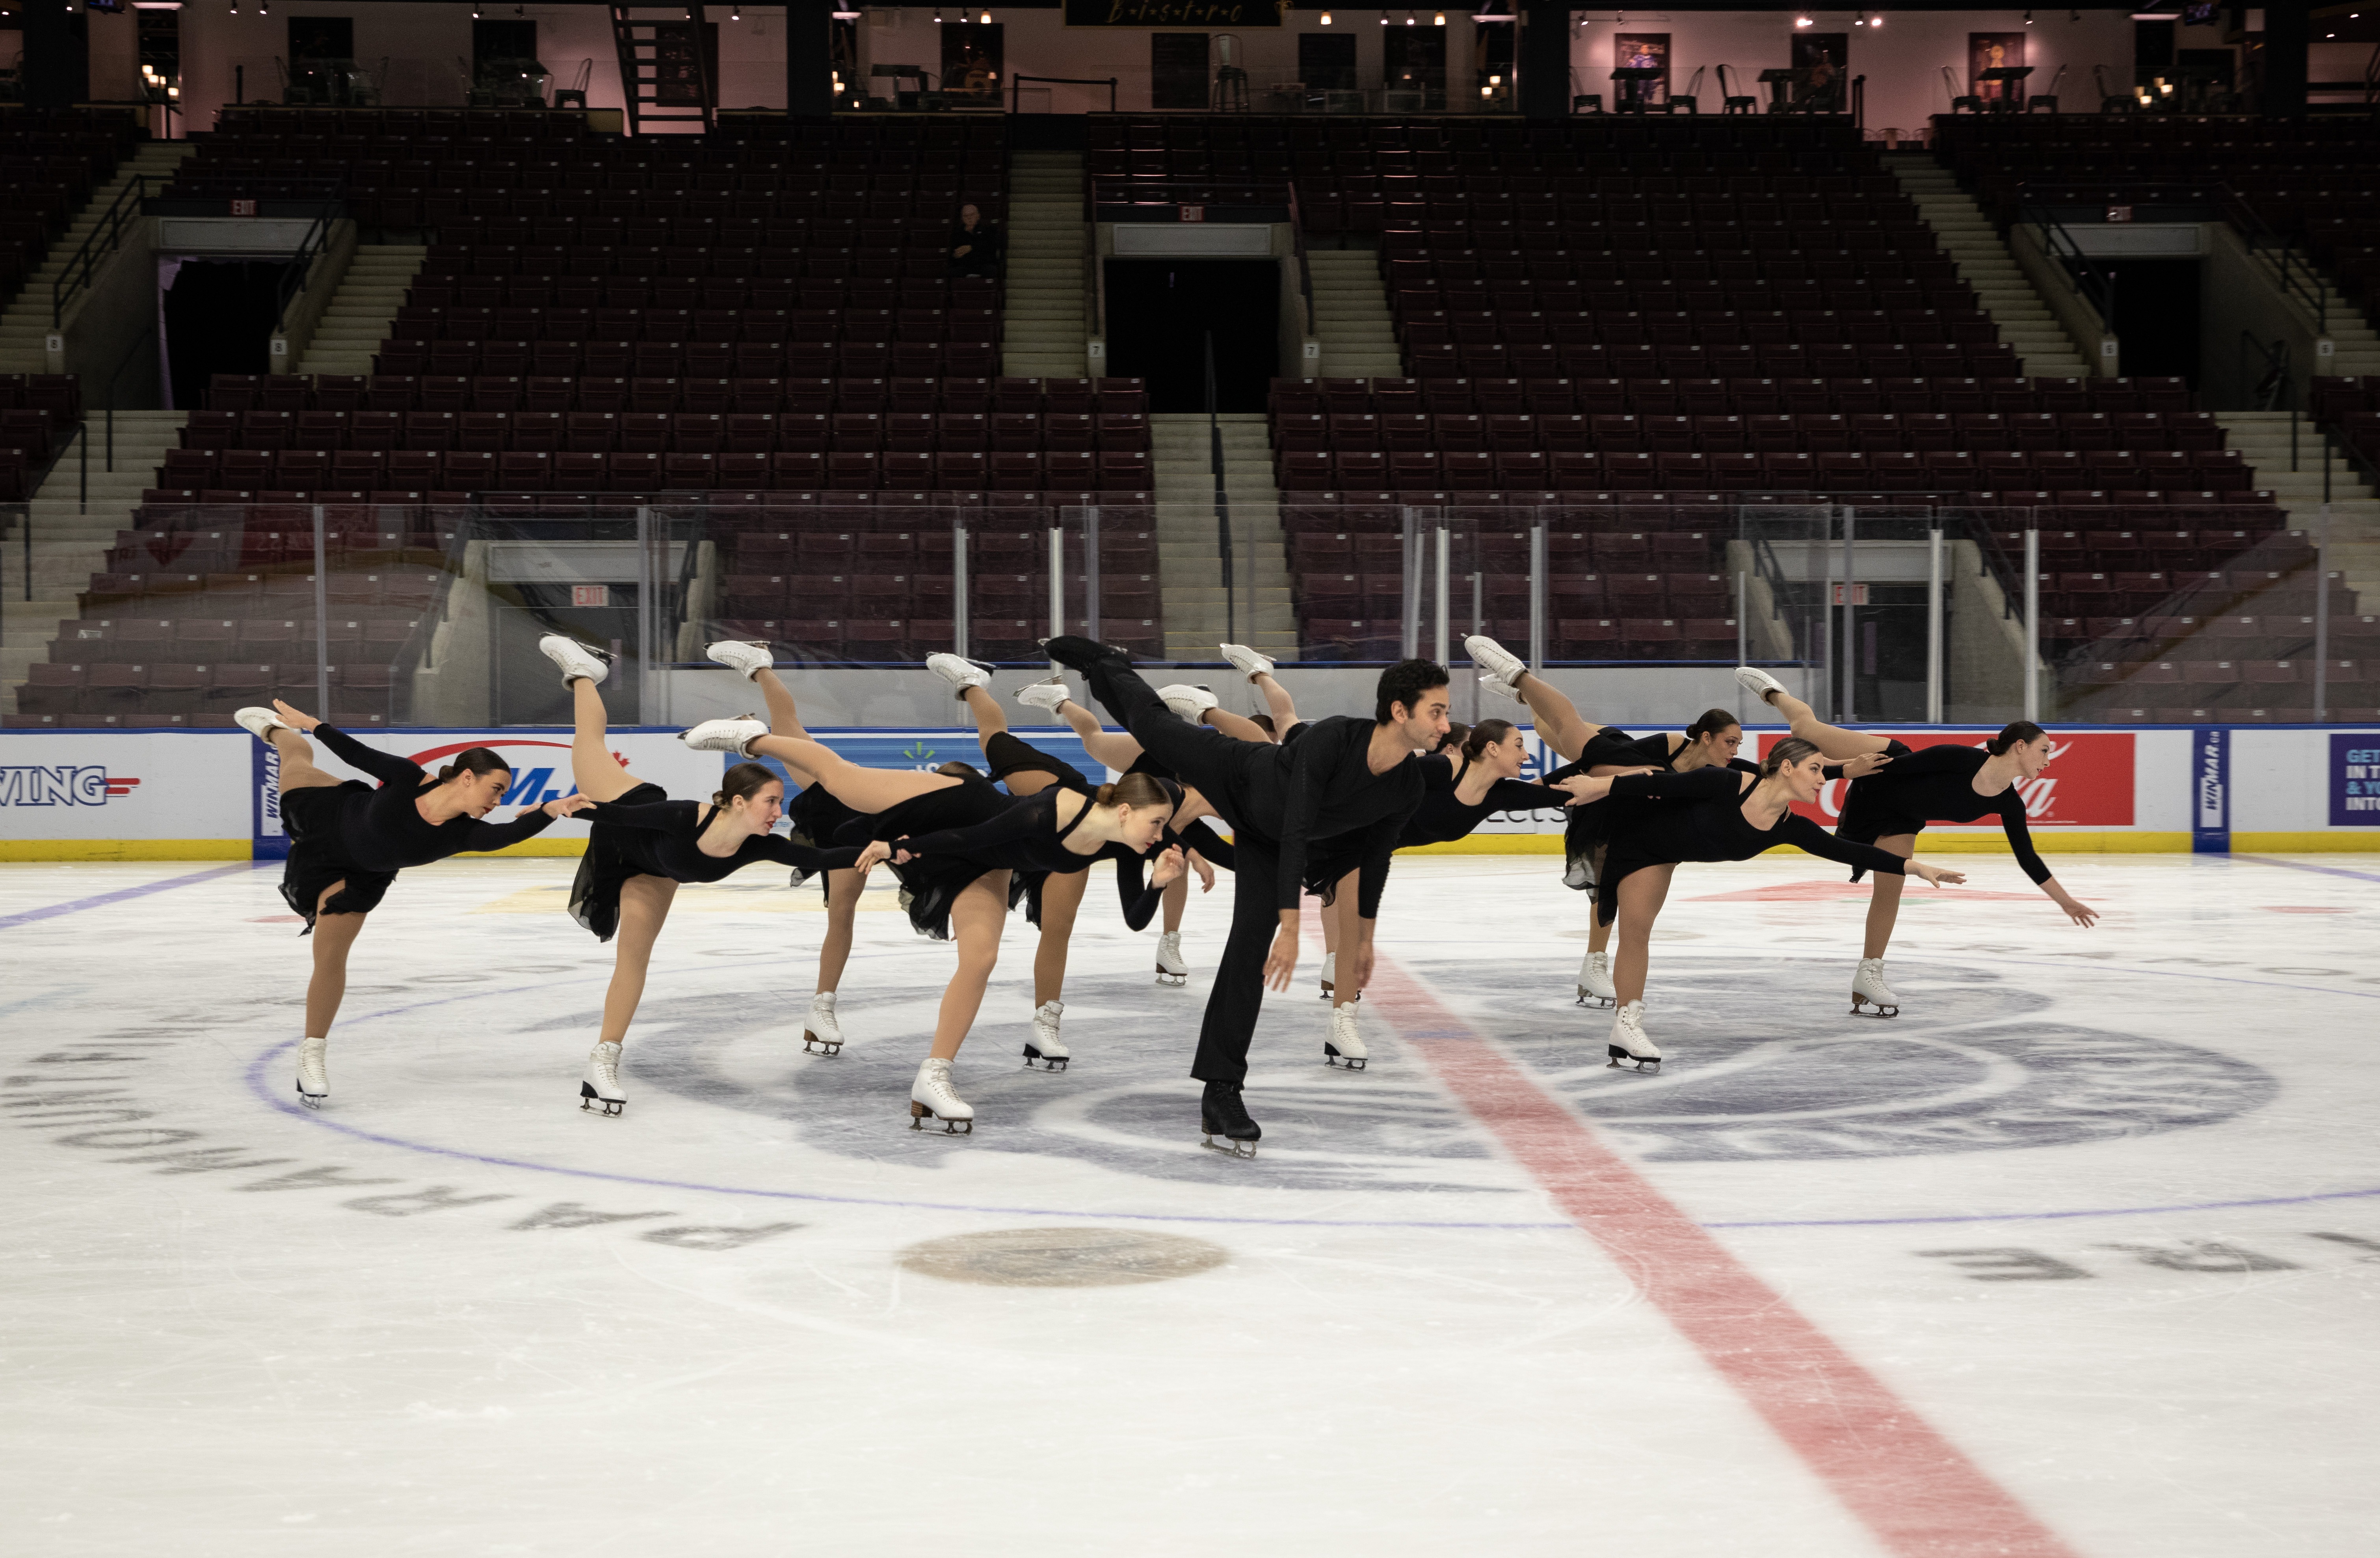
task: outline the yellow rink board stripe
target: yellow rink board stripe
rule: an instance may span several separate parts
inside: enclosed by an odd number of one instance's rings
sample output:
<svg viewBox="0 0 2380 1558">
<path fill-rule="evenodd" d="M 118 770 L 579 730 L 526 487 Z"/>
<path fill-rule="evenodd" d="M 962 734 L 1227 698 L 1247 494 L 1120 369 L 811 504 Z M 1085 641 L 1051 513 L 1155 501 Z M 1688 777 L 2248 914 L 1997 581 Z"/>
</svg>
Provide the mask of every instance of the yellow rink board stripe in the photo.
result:
<svg viewBox="0 0 2380 1558">
<path fill-rule="evenodd" d="M 148 839 L 122 840 L 42 839 L 0 839 L 0 861 L 33 862 L 49 861 L 227 860 L 242 860 L 251 858 L 251 841 L 245 837 L 234 839 Z"/>
<path fill-rule="evenodd" d="M 2188 852 L 2192 846 L 2192 834 L 2179 831 L 2034 831 L 2033 839 L 2039 853 Z M 1560 834 L 1475 834 L 1451 843 L 1417 846 L 1399 852 L 1404 854 L 1561 854 L 1564 842 Z M 1928 829 L 1922 836 L 1921 854 L 2007 851 L 2006 834 L 1996 828 L 1973 830 Z M 2380 848 L 2380 829 L 2366 843 L 2357 845 L 2258 845 L 2257 848 Z M 2325 838 L 2332 834 L 2234 834 L 2234 848 L 2244 848 L 2240 838 Z"/>
</svg>

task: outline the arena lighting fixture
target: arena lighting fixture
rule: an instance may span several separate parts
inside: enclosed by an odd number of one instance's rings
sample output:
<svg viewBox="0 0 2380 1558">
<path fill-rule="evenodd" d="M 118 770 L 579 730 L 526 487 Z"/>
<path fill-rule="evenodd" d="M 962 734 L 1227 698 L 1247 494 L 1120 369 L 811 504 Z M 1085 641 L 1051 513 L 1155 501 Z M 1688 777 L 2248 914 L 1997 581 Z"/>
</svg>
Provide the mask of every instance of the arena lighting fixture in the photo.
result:
<svg viewBox="0 0 2380 1558">
<path fill-rule="evenodd" d="M 1807 13 L 1796 15 L 1794 26 L 1798 28 L 1807 28 L 1814 25 L 1814 19 Z"/>
<path fill-rule="evenodd" d="M 2180 11 L 2138 11 L 2131 14 L 2130 19 L 2136 21 L 2178 21 L 2181 19 Z"/>
<path fill-rule="evenodd" d="M 1389 14 L 1384 10 L 1378 16 L 1378 25 L 1384 28 L 1390 24 Z"/>
<path fill-rule="evenodd" d="M 1867 18 L 1867 25 L 1871 30 L 1878 28 L 1884 25 L 1884 18 L 1880 14 Z"/>
<path fill-rule="evenodd" d="M 1434 17 L 1434 25 L 1442 28 L 1447 24 L 1444 11 L 1438 11 Z"/>
<path fill-rule="evenodd" d="M 1321 14 L 1319 25 L 1327 27 L 1332 25 L 1333 19 L 1331 12 L 1326 8 Z"/>
<path fill-rule="evenodd" d="M 2032 11 L 2028 9 L 2024 14 L 2023 21 L 2025 26 L 2032 27 L 2034 23 L 2034 18 Z"/>
<path fill-rule="evenodd" d="M 992 20 L 992 14 L 988 8 L 981 11 L 978 19 L 981 24 L 990 24 Z"/>
<path fill-rule="evenodd" d="M 1404 26 L 1411 27 L 1417 25 L 1415 13 L 1409 10 L 1404 21 Z"/>
</svg>

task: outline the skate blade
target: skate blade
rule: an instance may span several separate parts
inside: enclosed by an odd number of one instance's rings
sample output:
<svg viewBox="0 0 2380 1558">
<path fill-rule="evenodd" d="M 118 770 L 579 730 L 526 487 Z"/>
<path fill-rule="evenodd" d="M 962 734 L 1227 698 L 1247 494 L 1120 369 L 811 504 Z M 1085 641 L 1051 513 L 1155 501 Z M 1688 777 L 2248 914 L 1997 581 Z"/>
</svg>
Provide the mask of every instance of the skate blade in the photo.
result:
<svg viewBox="0 0 2380 1558">
<path fill-rule="evenodd" d="M 590 1083 L 582 1082 L 581 1111 L 604 1116 L 616 1116 L 622 1114 L 625 1100 L 605 1100 L 596 1091 Z"/>
<path fill-rule="evenodd" d="M 1367 1069 L 1367 1057 L 1348 1055 L 1325 1042 L 1326 1066 L 1334 1066 L 1343 1065 L 1352 1072 Z"/>
<path fill-rule="evenodd" d="M 1320 983 L 1320 999 L 1326 1002 L 1330 1002 L 1333 999 L 1334 992 L 1332 984 L 1327 980 Z"/>
<path fill-rule="evenodd" d="M 319 1110 L 328 1094 L 309 1094 L 300 1089 L 298 1094 L 300 1102 L 305 1107 Z"/>
<path fill-rule="evenodd" d="M 1050 1071 L 1066 1070 L 1070 1056 L 1052 1056 L 1044 1054 L 1029 1043 L 1024 1048 L 1025 1068 L 1033 1069 L 1038 1066 Z"/>
<path fill-rule="evenodd" d="M 1619 1045 L 1608 1046 L 1609 1058 L 1607 1068 L 1630 1069 L 1641 1072 L 1657 1071 L 1660 1064 L 1660 1057 L 1636 1057 Z"/>
<path fill-rule="evenodd" d="M 838 1054 L 844 1041 L 839 1039 L 830 1040 L 820 1038 L 806 1029 L 804 1036 L 804 1053 L 815 1053 L 829 1056 Z"/>
<path fill-rule="evenodd" d="M 1161 987 L 1181 987 L 1186 984 L 1186 973 L 1179 974 L 1159 968 L 1156 972 L 1155 983 Z"/>
<path fill-rule="evenodd" d="M 912 1130 L 922 1130 L 925 1119 L 935 1119 L 942 1122 L 944 1135 L 972 1135 L 972 1119 L 948 1119 L 935 1114 L 927 1106 L 912 1101 Z"/>
<path fill-rule="evenodd" d="M 1852 1006 L 1848 1016 L 1871 1016 L 1877 1018 L 1890 1018 L 1898 1016 L 1900 1008 L 1896 1005 L 1888 1005 L 1879 1003 L 1873 1003 L 1862 996 L 1855 994 L 1852 997 Z M 1863 1007 L 1874 1005 L 1874 1012 L 1864 1012 Z"/>
<path fill-rule="evenodd" d="M 1208 1132 L 1204 1135 L 1201 1145 L 1204 1149 L 1217 1151 L 1235 1159 L 1254 1159 L 1257 1154 L 1257 1143 L 1235 1141 L 1226 1138 L 1219 1140 L 1214 1133 Z"/>
<path fill-rule="evenodd" d="M 1615 997 L 1600 995 L 1583 987 L 1578 987 L 1576 1004 L 1583 1007 L 1608 1009 L 1615 1004 Z"/>
</svg>

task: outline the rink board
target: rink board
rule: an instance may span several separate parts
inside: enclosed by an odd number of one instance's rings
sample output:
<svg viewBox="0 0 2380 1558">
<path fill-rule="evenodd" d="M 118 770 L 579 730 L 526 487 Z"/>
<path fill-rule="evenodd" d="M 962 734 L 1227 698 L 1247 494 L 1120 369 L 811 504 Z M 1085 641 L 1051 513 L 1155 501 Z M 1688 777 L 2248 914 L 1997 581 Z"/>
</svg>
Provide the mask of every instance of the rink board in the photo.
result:
<svg viewBox="0 0 2380 1558">
<path fill-rule="evenodd" d="M 2266 725 L 2150 728 L 2056 727 L 2068 761 L 2027 788 L 2034 843 L 2044 853 L 2380 850 L 2380 731 Z M 0 860 L 268 859 L 286 851 L 273 802 L 273 754 L 243 732 L 13 731 L 0 734 Z M 571 791 L 567 727 L 502 729 L 415 729 L 365 733 L 358 739 L 433 767 L 469 745 L 491 745 L 515 763 L 516 787 L 492 822 Z M 964 728 L 818 730 L 844 757 L 867 766 L 927 769 L 953 760 L 982 763 L 975 731 Z M 615 729 L 608 745 L 634 773 L 686 799 L 707 796 L 729 759 L 686 749 L 672 729 Z M 1559 851 L 1560 812 L 1500 813 L 1469 838 L 1431 852 L 1496 854 Z M 565 820 L 505 854 L 573 857 L 583 850 L 588 824 Z M 1929 828 L 1927 847 L 1935 853 L 2005 848 L 1998 828 Z M 1096 777 L 1101 773 L 1072 736 L 1036 729 L 1029 738 Z M 1987 730 L 1896 731 L 1917 746 L 1938 740 L 1981 741 Z M 1831 785 L 1809 814 L 1831 826 L 1842 786 Z M 1531 736 L 1530 777 L 1561 761 Z M 1752 730 L 1749 751 L 1773 744 L 1782 732 Z M 317 751 L 332 773 L 348 771 Z"/>
</svg>

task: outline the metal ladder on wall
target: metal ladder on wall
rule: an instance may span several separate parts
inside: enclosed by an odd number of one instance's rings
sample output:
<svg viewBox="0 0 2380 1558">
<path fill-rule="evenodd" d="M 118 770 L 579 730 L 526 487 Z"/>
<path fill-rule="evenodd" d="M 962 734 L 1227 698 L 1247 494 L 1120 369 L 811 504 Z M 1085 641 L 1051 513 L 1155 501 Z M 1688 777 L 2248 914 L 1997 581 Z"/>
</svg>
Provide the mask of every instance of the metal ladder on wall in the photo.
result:
<svg viewBox="0 0 2380 1558">
<path fill-rule="evenodd" d="M 609 7 L 630 136 L 645 133 L 645 126 L 686 126 L 705 133 L 714 128 L 717 92 L 711 72 L 708 29 L 701 6 L 646 6 L 615 5 Z"/>
</svg>

